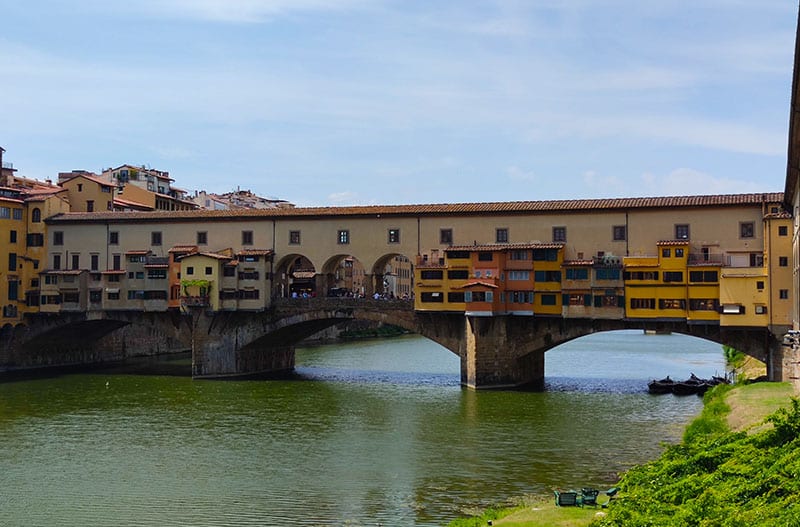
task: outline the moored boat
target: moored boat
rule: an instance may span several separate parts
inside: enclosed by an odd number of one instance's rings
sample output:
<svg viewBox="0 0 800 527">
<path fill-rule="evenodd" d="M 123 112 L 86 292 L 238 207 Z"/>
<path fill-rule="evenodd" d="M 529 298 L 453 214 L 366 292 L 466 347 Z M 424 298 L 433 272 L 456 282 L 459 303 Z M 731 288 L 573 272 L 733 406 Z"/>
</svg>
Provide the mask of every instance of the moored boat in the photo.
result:
<svg viewBox="0 0 800 527">
<path fill-rule="evenodd" d="M 668 376 L 666 378 L 659 380 L 653 380 L 648 383 L 648 389 L 649 393 L 654 394 L 661 394 L 672 393 L 675 382 Z"/>
</svg>

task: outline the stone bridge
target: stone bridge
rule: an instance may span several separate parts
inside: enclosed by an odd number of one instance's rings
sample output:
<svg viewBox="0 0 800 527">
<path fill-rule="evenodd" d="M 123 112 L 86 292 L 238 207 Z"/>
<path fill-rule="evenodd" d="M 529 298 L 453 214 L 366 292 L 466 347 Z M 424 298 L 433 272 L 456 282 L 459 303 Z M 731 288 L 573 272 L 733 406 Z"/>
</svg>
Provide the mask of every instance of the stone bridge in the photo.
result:
<svg viewBox="0 0 800 527">
<path fill-rule="evenodd" d="M 684 322 L 661 322 L 508 316 L 488 317 L 466 317 L 462 314 L 414 312 L 411 302 L 396 300 L 310 298 L 276 300 L 270 310 L 262 312 L 207 312 L 201 308 L 190 308 L 187 313 L 125 311 L 31 316 L 28 324 L 0 333 L 0 372 L 45 367 L 97 364 L 137 357 L 192 351 L 192 375 L 196 378 L 217 378 L 282 373 L 294 368 L 294 347 L 301 340 L 340 322 L 357 319 L 394 325 L 433 340 L 460 357 L 462 385 L 472 388 L 491 388 L 542 387 L 544 382 L 544 357 L 547 350 L 578 337 L 604 331 L 634 329 L 676 332 L 730 345 L 766 363 L 770 380 L 784 380 L 785 362 L 790 359 L 780 341 L 763 328 L 723 329 L 715 325 L 689 325 Z"/>
</svg>

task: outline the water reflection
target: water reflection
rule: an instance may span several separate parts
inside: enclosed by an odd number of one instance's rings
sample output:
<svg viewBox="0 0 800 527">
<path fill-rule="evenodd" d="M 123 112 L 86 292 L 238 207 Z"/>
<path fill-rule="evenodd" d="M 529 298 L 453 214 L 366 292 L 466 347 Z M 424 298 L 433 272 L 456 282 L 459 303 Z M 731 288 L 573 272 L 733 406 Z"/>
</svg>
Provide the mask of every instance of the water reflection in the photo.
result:
<svg viewBox="0 0 800 527">
<path fill-rule="evenodd" d="M 68 525 L 89 524 L 172 525 L 441 525 L 464 510 L 532 492 L 547 493 L 553 486 L 611 485 L 614 472 L 658 454 L 661 441 L 677 439 L 681 425 L 700 409 L 699 398 L 654 397 L 646 394 L 646 380 L 651 377 L 688 375 L 689 370 L 705 377 L 723 369 L 718 345 L 692 339 L 630 333 L 599 335 L 571 342 L 547 354 L 547 391 L 542 393 L 505 391 L 475 392 L 460 388 L 458 357 L 429 341 L 416 337 L 297 350 L 299 381 L 193 381 L 189 378 L 93 373 L 0 383 L 0 488 L 4 489 L 0 504 L 8 524 Z"/>
</svg>

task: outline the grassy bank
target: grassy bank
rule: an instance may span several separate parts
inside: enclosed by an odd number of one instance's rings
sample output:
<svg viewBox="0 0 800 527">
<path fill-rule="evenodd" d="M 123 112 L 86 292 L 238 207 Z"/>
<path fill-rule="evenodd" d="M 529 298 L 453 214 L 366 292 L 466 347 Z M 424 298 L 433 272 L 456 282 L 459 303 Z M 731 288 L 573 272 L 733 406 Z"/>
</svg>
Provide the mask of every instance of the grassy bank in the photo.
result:
<svg viewBox="0 0 800 527">
<path fill-rule="evenodd" d="M 702 414 L 687 427 L 682 444 L 669 447 L 658 460 L 633 468 L 621 477 L 619 497 L 606 509 L 566 507 L 558 509 L 551 500 L 523 504 L 516 508 L 487 510 L 482 517 L 451 521 L 450 527 L 475 527 L 489 524 L 510 527 L 542 527 L 549 526 L 584 527 L 729 526 L 800 526 L 800 404 L 791 398 L 794 394 L 788 383 L 757 383 L 737 386 L 720 386 L 706 394 Z"/>
</svg>

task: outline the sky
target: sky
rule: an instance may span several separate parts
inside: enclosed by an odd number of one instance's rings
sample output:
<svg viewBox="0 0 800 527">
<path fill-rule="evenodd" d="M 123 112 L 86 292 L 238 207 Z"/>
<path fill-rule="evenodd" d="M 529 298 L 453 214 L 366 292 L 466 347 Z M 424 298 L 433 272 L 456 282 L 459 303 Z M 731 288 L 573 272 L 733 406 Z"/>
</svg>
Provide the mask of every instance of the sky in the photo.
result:
<svg viewBox="0 0 800 527">
<path fill-rule="evenodd" d="M 56 180 L 58 172 L 79 169 L 95 171 L 130 163 L 168 171 L 178 188 L 223 193 L 239 188 L 305 206 L 482 202 L 764 192 L 782 191 L 785 182 L 791 80 L 798 7 L 796 0 L 425 0 L 0 0 L 0 145 L 20 176 Z"/>
</svg>

